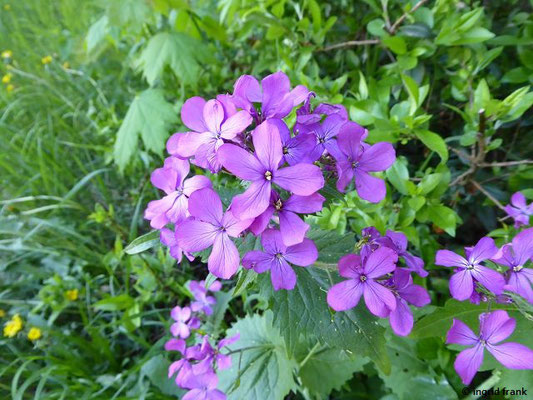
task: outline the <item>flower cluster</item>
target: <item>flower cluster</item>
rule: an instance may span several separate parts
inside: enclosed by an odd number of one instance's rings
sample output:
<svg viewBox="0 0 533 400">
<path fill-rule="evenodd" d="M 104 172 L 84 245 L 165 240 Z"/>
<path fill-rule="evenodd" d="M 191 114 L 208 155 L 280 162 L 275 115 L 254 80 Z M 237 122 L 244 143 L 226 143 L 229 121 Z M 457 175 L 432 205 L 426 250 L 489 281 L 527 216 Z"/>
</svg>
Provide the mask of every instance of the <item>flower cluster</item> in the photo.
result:
<svg viewBox="0 0 533 400">
<path fill-rule="evenodd" d="M 511 204 L 505 206 L 505 210 L 509 217 L 513 218 L 515 228 L 518 228 L 524 225 L 530 225 L 530 217 L 533 216 L 533 202 L 528 205 L 525 196 L 520 192 L 515 192 L 511 197 Z"/>
<path fill-rule="evenodd" d="M 167 149 L 171 156 L 165 160 L 164 166 L 155 170 L 150 177 L 153 185 L 165 192 L 165 196 L 148 204 L 145 215 L 152 227 L 161 231 L 161 241 L 170 248 L 170 254 L 180 262 L 184 254 L 191 261 L 193 254 L 209 248 L 208 270 L 217 277 L 227 280 L 236 273 L 242 260 L 233 239 L 246 234 L 260 236 L 264 251 L 251 251 L 243 257 L 242 263 L 245 268 L 252 268 L 259 273 L 269 270 L 275 290 L 295 288 L 296 275 L 290 264 L 307 267 L 316 261 L 318 253 L 314 243 L 305 237 L 310 227 L 300 216 L 321 211 L 325 199 L 318 191 L 324 187 L 324 174 L 337 177 L 337 189 L 343 192 L 352 180 L 360 197 L 371 202 L 380 202 L 386 195 L 385 182 L 369 173 L 386 170 L 395 162 L 395 151 L 390 143 L 366 144 L 367 130 L 348 120 L 346 109 L 339 105 L 319 104 L 313 108 L 311 104 L 314 94 L 301 85 L 291 89 L 290 81 L 282 71 L 266 76 L 261 82 L 248 75 L 241 76 L 235 84 L 233 94 L 223 94 L 209 100 L 198 97 L 188 98 L 181 110 L 182 121 L 189 131 L 176 133 L 168 139 Z M 213 189 L 210 179 L 205 174 L 188 177 L 192 164 L 204 169 L 207 174 L 217 174 L 223 170 L 245 182 L 246 191 L 235 196 L 225 211 L 219 196 Z M 418 262 L 404 251 L 401 255 L 415 269 Z M 296 107 L 296 122 L 287 124 L 288 117 Z"/>
<path fill-rule="evenodd" d="M 176 306 L 171 311 L 171 316 L 174 321 L 170 328 L 172 338 L 165 343 L 165 350 L 172 352 L 178 352 L 182 355 L 181 359 L 172 363 L 169 367 L 168 375 L 170 379 L 175 376 L 175 381 L 178 386 L 189 391 L 183 396 L 184 400 L 204 399 L 209 400 L 222 400 L 226 398 L 225 394 L 217 389 L 218 381 L 216 371 L 231 368 L 231 357 L 221 352 L 224 348 L 239 339 L 238 335 L 220 340 L 217 344 L 212 345 L 209 336 L 200 330 L 202 317 L 214 313 L 212 308 L 216 303 L 216 299 L 208 292 L 215 292 L 221 289 L 221 282 L 215 281 L 207 289 L 205 282 L 191 281 L 189 287 L 194 299 L 189 306 L 182 307 Z M 187 344 L 192 341 L 192 345 Z"/>
<path fill-rule="evenodd" d="M 525 266 L 533 256 L 533 227 L 521 232 L 514 237 L 511 243 L 503 245 L 499 250 L 492 238 L 484 237 L 474 246 L 465 248 L 465 257 L 448 250 L 439 250 L 436 255 L 435 264 L 443 266 L 456 268 L 450 280 L 450 292 L 452 297 L 460 301 L 470 299 L 470 301 L 477 304 L 489 294 L 493 294 L 497 301 L 508 301 L 503 294 L 505 290 L 519 294 L 533 304 L 533 270 Z M 504 275 L 482 264 L 488 260 L 508 268 Z"/>
<path fill-rule="evenodd" d="M 420 307 L 427 305 L 430 301 L 429 295 L 423 287 L 414 284 L 411 275 L 412 270 L 421 276 L 426 276 L 423 260 L 407 252 L 407 239 L 403 233 L 387 231 L 386 236 L 382 236 L 373 226 L 363 230 L 363 237 L 360 242 L 361 246 L 360 254 L 348 254 L 340 259 L 338 265 L 340 275 L 348 279 L 336 284 L 329 289 L 327 296 L 328 304 L 336 311 L 343 311 L 356 307 L 362 295 L 369 311 L 376 316 L 389 319 L 393 331 L 398 335 L 405 336 L 409 334 L 413 328 L 414 318 L 408 304 Z M 401 267 L 397 265 L 399 257 L 403 258 L 407 267 Z"/>
</svg>

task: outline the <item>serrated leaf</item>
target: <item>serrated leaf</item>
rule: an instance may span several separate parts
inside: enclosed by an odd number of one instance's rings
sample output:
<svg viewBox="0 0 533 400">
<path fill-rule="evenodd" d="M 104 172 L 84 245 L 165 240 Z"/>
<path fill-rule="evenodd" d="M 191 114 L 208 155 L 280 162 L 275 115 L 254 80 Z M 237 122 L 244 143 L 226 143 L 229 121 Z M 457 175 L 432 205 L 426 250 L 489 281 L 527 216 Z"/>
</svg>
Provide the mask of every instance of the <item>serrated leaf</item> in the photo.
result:
<svg viewBox="0 0 533 400">
<path fill-rule="evenodd" d="M 227 333 L 227 338 L 239 333 L 240 339 L 228 348 L 232 353 L 232 368 L 218 372 L 220 380 L 220 387 L 227 395 L 229 400 L 262 400 L 266 398 L 274 400 L 283 400 L 288 393 L 295 387 L 292 371 L 298 366 L 294 359 L 287 357 L 284 341 L 280 334 L 279 330 L 272 325 L 273 313 L 267 310 L 262 316 L 258 315 L 250 316 L 236 322 Z"/>
<path fill-rule="evenodd" d="M 146 148 L 160 154 L 164 148 L 168 132 L 169 125 L 177 121 L 177 116 L 171 104 L 165 100 L 162 91 L 154 89 L 149 89 L 136 96 L 131 104 L 119 130 L 117 134 L 117 139 L 114 146 L 114 159 L 122 172 L 137 149 L 138 139 L 139 133 Z"/>
<path fill-rule="evenodd" d="M 200 63 L 204 61 L 208 58 L 203 44 L 197 40 L 183 33 L 177 32 L 162 32 L 152 37 L 149 41 L 136 63 L 136 67 L 141 68 L 144 76 L 149 84 L 153 86 L 156 80 L 162 76 L 165 67 L 169 66 L 176 75 L 183 83 L 188 84 L 194 83 L 198 78 Z"/>
<path fill-rule="evenodd" d="M 123 250 L 128 254 L 132 255 L 133 254 L 137 254 L 147 250 L 159 244 L 160 242 L 160 233 L 158 230 L 154 230 L 135 239 Z"/>
</svg>

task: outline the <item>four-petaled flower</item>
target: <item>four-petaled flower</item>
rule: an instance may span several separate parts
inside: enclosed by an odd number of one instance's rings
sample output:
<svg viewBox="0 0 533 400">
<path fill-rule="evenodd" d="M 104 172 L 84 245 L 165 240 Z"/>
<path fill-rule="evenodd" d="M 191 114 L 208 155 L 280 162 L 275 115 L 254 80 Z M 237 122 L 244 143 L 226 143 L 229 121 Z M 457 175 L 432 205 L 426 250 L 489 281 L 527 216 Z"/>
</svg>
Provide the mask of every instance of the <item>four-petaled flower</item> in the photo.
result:
<svg viewBox="0 0 533 400">
<path fill-rule="evenodd" d="M 453 319 L 453 324 L 447 335 L 447 343 L 451 343 L 474 347 L 464 350 L 459 353 L 454 364 L 455 369 L 462 379 L 463 383 L 466 385 L 470 384 L 473 378 L 483 362 L 484 350 L 486 349 L 502 364 L 507 368 L 512 369 L 533 369 L 533 351 L 526 346 L 516 343 L 510 342 L 497 345 L 509 337 L 515 329 L 516 323 L 515 319 L 509 317 L 508 313 L 502 310 L 498 310 L 490 313 L 484 313 L 480 315 L 480 335 L 478 336 L 465 324 L 461 320 Z"/>
<path fill-rule="evenodd" d="M 393 293 L 387 288 L 377 281 L 377 279 L 394 271 L 398 257 L 392 249 L 381 247 L 373 252 L 367 257 L 362 259 L 359 255 L 349 254 L 340 259 L 338 265 L 340 275 L 349 279 L 336 284 L 329 289 L 327 296 L 327 303 L 336 311 L 344 311 L 355 307 L 358 303 L 361 296 L 364 296 L 366 306 L 373 314 L 383 318 L 396 308 L 396 299 Z"/>
<path fill-rule="evenodd" d="M 298 164 L 294 166 L 279 168 L 283 153 L 279 131 L 276 125 L 267 120 L 255 129 L 252 136 L 255 153 L 252 154 L 240 147 L 230 144 L 223 145 L 218 152 L 219 160 L 226 169 L 241 179 L 251 181 L 249 188 L 244 193 L 234 197 L 231 206 L 235 216 L 241 219 L 255 218 L 266 210 L 269 204 L 273 183 L 295 194 L 305 196 L 311 195 L 323 187 L 324 179 L 320 168 L 311 164 Z"/>
<path fill-rule="evenodd" d="M 230 237 L 236 237 L 252 223 L 252 219 L 237 220 L 230 209 L 224 213 L 222 203 L 217 193 L 208 188 L 196 191 L 189 197 L 189 212 L 196 219 L 189 219 L 178 225 L 176 232 L 176 238 L 180 247 L 186 252 L 197 252 L 213 246 L 212 251 L 208 259 L 208 268 L 211 273 L 219 278 L 228 279 L 235 274 L 239 266 L 240 255 Z"/>
<path fill-rule="evenodd" d="M 190 167 L 189 162 L 175 157 L 170 157 L 165 160 L 164 167 L 156 169 L 151 176 L 151 181 L 154 186 L 164 191 L 167 194 L 162 199 L 149 202 L 144 215 L 145 219 L 150 220 L 150 225 L 156 229 L 160 229 L 170 222 L 174 223 L 178 223 L 185 219 L 189 215 L 188 210 L 188 199 L 194 191 L 204 188 L 211 187 L 211 182 L 206 176 L 198 175 L 185 179 L 189 173 Z"/>
<path fill-rule="evenodd" d="M 343 192 L 352 179 L 355 179 L 355 186 L 358 194 L 361 198 L 370 202 L 377 203 L 385 198 L 386 188 L 384 181 L 369 174 L 369 172 L 383 171 L 387 169 L 394 163 L 396 158 L 394 148 L 390 143 L 384 142 L 380 142 L 370 146 L 361 141 L 367 136 L 367 130 L 363 128 L 354 122 L 349 121 L 342 126 L 337 137 L 337 143 L 340 150 L 337 156 L 337 170 L 338 174 L 337 189 Z"/>
<path fill-rule="evenodd" d="M 436 255 L 435 264 L 447 267 L 457 267 L 457 269 L 450 279 L 450 291 L 453 298 L 462 301 L 471 297 L 475 288 L 475 282 L 479 282 L 487 289 L 497 295 L 502 294 L 505 281 L 502 275 L 496 271 L 482 265 L 480 263 L 495 256 L 498 250 L 492 238 L 484 237 L 472 248 L 465 248 L 467 259 L 449 250 L 439 250 Z"/>
<path fill-rule="evenodd" d="M 264 251 L 257 250 L 248 252 L 243 258 L 242 263 L 245 268 L 249 269 L 253 268 L 255 272 L 260 273 L 270 270 L 272 283 L 275 290 L 283 289 L 292 290 L 295 286 L 297 278 L 295 273 L 289 263 L 299 266 L 305 267 L 311 265 L 317 260 L 318 252 L 314 243 L 309 239 L 304 239 L 301 243 L 291 246 L 286 246 L 283 242 L 281 234 L 278 230 L 269 229 L 264 232 L 261 237 Z"/>
<path fill-rule="evenodd" d="M 176 321 L 171 326 L 170 330 L 173 336 L 178 337 L 185 339 L 189 337 L 190 333 L 190 327 L 188 323 L 191 317 L 191 309 L 188 307 L 183 307 L 175 306 L 171 311 L 171 317 Z"/>
<path fill-rule="evenodd" d="M 407 251 L 407 247 L 408 243 L 406 235 L 404 233 L 387 230 L 386 235 L 375 240 L 377 242 L 386 247 L 393 249 L 398 255 L 398 256 L 403 258 L 407 266 L 407 270 L 415 272 L 421 277 L 425 277 L 429 274 L 424 268 L 424 261 L 420 258 L 413 255 Z"/>
<path fill-rule="evenodd" d="M 211 315 L 213 312 L 212 306 L 217 303 L 215 297 L 207 295 L 208 291 L 215 292 L 219 291 L 222 286 L 220 281 L 215 281 L 210 284 L 209 288 L 205 288 L 205 281 L 190 281 L 189 288 L 192 293 L 194 297 L 194 301 L 191 304 L 191 308 L 193 312 L 203 311 L 207 315 Z"/>
<path fill-rule="evenodd" d="M 533 216 L 533 202 L 528 205 L 525 196 L 521 192 L 517 192 L 512 195 L 510 200 L 511 204 L 505 206 L 505 210 L 509 216 L 514 219 L 514 225 L 516 229 L 523 225 L 529 225 L 530 217 Z"/>
</svg>

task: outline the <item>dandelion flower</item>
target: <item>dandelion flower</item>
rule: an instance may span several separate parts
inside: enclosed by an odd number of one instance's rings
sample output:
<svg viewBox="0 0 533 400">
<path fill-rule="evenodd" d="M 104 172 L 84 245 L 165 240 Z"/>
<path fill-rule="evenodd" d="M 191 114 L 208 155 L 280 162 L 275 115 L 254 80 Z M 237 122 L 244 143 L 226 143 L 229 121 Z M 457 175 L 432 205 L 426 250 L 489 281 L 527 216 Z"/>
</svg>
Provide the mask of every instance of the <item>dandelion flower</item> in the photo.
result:
<svg viewBox="0 0 533 400">
<path fill-rule="evenodd" d="M 23 323 L 21 318 L 20 318 L 19 314 L 15 314 L 10 321 L 7 322 L 4 327 L 4 331 L 3 332 L 5 337 L 14 337 L 22 328 Z"/>
<path fill-rule="evenodd" d="M 30 341 L 35 341 L 41 338 L 42 334 L 41 330 L 39 328 L 33 327 L 29 330 L 27 336 Z"/>
</svg>

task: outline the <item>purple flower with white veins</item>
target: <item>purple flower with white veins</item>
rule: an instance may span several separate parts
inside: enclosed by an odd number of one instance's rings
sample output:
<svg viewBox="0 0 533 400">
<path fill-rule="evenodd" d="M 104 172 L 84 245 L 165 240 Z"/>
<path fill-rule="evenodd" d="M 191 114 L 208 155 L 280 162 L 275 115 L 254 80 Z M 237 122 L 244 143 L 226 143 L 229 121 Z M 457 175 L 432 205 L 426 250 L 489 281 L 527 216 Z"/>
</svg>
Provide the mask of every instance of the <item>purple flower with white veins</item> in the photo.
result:
<svg viewBox="0 0 533 400">
<path fill-rule="evenodd" d="M 412 278 L 409 271 L 405 269 L 396 269 L 392 278 L 385 283 L 393 292 L 396 297 L 396 308 L 390 312 L 389 319 L 391 327 L 396 334 L 402 336 L 407 336 L 411 331 L 413 327 L 414 321 L 413 315 L 408 304 L 412 304 L 418 307 L 422 307 L 430 303 L 430 297 L 426 290 L 421 286 L 413 284 Z"/>
<path fill-rule="evenodd" d="M 299 132 L 298 136 L 307 135 L 314 137 L 315 145 L 309 157 L 313 162 L 319 159 L 323 154 L 326 151 L 334 157 L 337 158 L 341 157 L 336 138 L 342 125 L 346 122 L 339 114 L 333 114 L 333 115 L 326 117 L 324 122 L 306 125 L 301 125 L 297 128 Z"/>
<path fill-rule="evenodd" d="M 272 218 L 277 214 L 279 221 L 280 230 L 283 241 L 286 246 L 294 245 L 302 242 L 310 226 L 301 219 L 296 213 L 309 214 L 317 212 L 321 210 L 325 198 L 318 193 L 315 193 L 309 196 L 304 196 L 292 195 L 287 200 L 283 200 L 275 191 L 272 191 L 270 204 L 266 210 L 254 220 L 250 227 L 250 231 L 257 235 L 261 234 L 267 227 Z"/>
<path fill-rule="evenodd" d="M 313 161 L 310 156 L 315 146 L 316 141 L 313 135 L 298 135 L 294 137 L 291 137 L 289 129 L 283 120 L 275 119 L 270 119 L 269 123 L 274 124 L 278 129 L 281 139 L 283 156 L 280 164 L 281 166 L 285 162 L 292 166 L 301 163 L 312 163 Z"/>
<path fill-rule="evenodd" d="M 194 191 L 211 186 L 211 182 L 206 176 L 197 175 L 185 180 L 190 170 L 190 165 L 188 161 L 180 159 L 176 157 L 170 157 L 165 160 L 164 167 L 154 170 L 151 176 L 151 181 L 154 186 L 164 191 L 167 194 L 162 199 L 149 202 L 144 214 L 144 218 L 150 221 L 150 225 L 156 229 L 160 229 L 170 222 L 177 223 L 187 218 L 188 214 L 188 198 Z"/>
<path fill-rule="evenodd" d="M 207 295 L 208 291 L 215 292 L 219 291 L 221 289 L 221 285 L 220 281 L 214 281 L 207 289 L 205 286 L 205 281 L 190 281 L 189 288 L 193 295 L 195 299 L 191 304 L 191 309 L 196 312 L 203 311 L 207 315 L 211 315 L 213 311 L 212 306 L 217 303 L 215 297 Z"/>
<path fill-rule="evenodd" d="M 514 227 L 518 228 L 523 225 L 529 225 L 530 218 L 533 214 L 533 202 L 527 205 L 525 196 L 521 192 L 517 192 L 512 195 L 511 200 L 511 204 L 505 206 L 505 210 L 509 216 L 513 218 L 515 222 Z"/>
<path fill-rule="evenodd" d="M 407 266 L 407 271 L 412 271 L 416 273 L 422 277 L 426 277 L 428 274 L 428 272 L 424 270 L 424 262 L 421 258 L 414 256 L 406 251 L 408 243 L 407 238 L 404 233 L 387 230 L 386 236 L 375 240 L 380 243 L 384 246 L 393 249 L 398 255 L 398 256 L 403 258 Z"/>
<path fill-rule="evenodd" d="M 254 250 L 247 253 L 243 258 L 242 263 L 245 268 L 249 269 L 253 268 L 255 272 L 260 273 L 270 270 L 272 283 L 275 290 L 283 289 L 292 290 L 295 286 L 297 278 L 295 273 L 289 263 L 299 266 L 305 267 L 314 263 L 318 257 L 318 252 L 314 243 L 309 239 L 304 239 L 301 243 L 291 246 L 286 246 L 283 242 L 282 237 L 280 232 L 272 229 L 267 229 L 261 236 L 263 251 Z"/>
<path fill-rule="evenodd" d="M 273 183 L 295 194 L 303 196 L 311 195 L 324 186 L 324 180 L 321 170 L 317 166 L 309 164 L 298 164 L 294 166 L 278 168 L 283 155 L 280 135 L 276 125 L 267 120 L 257 127 L 252 134 L 252 138 L 255 150 L 254 155 L 237 146 L 230 144 L 223 145 L 218 152 L 219 160 L 226 169 L 241 179 L 251 181 L 249 188 L 244 193 L 234 197 L 231 206 L 232 210 L 237 217 L 242 219 L 255 218 L 266 210 L 269 204 Z"/>
<path fill-rule="evenodd" d="M 215 99 L 207 101 L 200 97 L 192 97 L 185 102 L 181 111 L 182 122 L 193 131 L 185 133 L 177 133 L 171 136 L 167 143 L 167 149 L 170 154 L 185 158 L 194 157 L 195 163 L 201 167 L 210 169 L 213 173 L 220 171 L 221 166 L 217 157 L 217 150 L 224 144 L 224 140 L 232 140 L 252 123 L 252 117 L 245 111 L 239 111 L 230 116 L 226 115 L 224 104 L 220 101 Z"/>
<path fill-rule="evenodd" d="M 475 282 L 479 282 L 487 289 L 497 295 L 502 294 L 505 283 L 503 276 L 498 272 L 484 266 L 480 263 L 495 256 L 498 250 L 492 238 L 484 237 L 471 249 L 465 248 L 467 259 L 449 250 L 439 250 L 436 255 L 435 264 L 447 267 L 457 267 L 457 269 L 450 279 L 450 291 L 453 297 L 460 301 L 470 298 L 475 289 Z"/>
<path fill-rule="evenodd" d="M 177 260 L 178 264 L 181 263 L 184 254 L 189 260 L 189 261 L 193 261 L 195 257 L 188 253 L 183 251 L 178 245 L 175 232 L 167 228 L 162 228 L 160 232 L 160 240 L 164 246 L 169 247 L 170 255 Z"/>
<path fill-rule="evenodd" d="M 356 306 L 363 295 L 365 303 L 370 312 L 378 316 L 383 318 L 388 316 L 390 312 L 395 310 L 396 306 L 396 299 L 393 293 L 387 288 L 377 281 L 377 279 L 395 270 L 398 256 L 392 249 L 381 247 L 373 252 L 367 257 L 363 258 L 355 254 L 348 254 L 340 259 L 338 265 L 340 275 L 349 279 L 336 284 L 329 289 L 327 296 L 327 301 L 330 307 L 337 311 L 343 311 L 348 310 Z"/>
<path fill-rule="evenodd" d="M 196 219 L 183 221 L 176 229 L 176 237 L 181 248 L 189 252 L 197 252 L 213 246 L 213 248 L 208 260 L 208 268 L 211 273 L 219 278 L 228 279 L 235 274 L 239 266 L 240 255 L 230 237 L 236 237 L 252 223 L 253 219 L 243 220 L 238 220 L 229 209 L 223 214 L 223 207 L 218 194 L 211 189 L 203 189 L 193 193 L 189 200 L 189 212 Z"/>
<path fill-rule="evenodd" d="M 355 178 L 355 186 L 358 194 L 361 198 L 370 202 L 377 203 L 384 199 L 386 193 L 386 187 L 384 181 L 369 174 L 369 172 L 383 171 L 387 169 L 394 163 L 396 158 L 394 148 L 390 143 L 384 142 L 377 143 L 370 146 L 361 141 L 366 137 L 367 131 L 356 123 L 349 121 L 342 126 L 337 137 L 337 143 L 340 150 L 340 154 L 337 158 L 337 170 L 338 174 L 337 189 L 343 192 L 351 180 Z"/>
<path fill-rule="evenodd" d="M 482 364 L 484 355 L 485 348 L 502 364 L 507 368 L 512 369 L 533 369 L 533 351 L 527 347 L 518 343 L 509 342 L 497 345 L 502 341 L 506 339 L 512 334 L 515 329 L 516 323 L 515 319 L 509 317 L 508 313 L 502 310 L 498 310 L 490 313 L 484 313 L 480 315 L 480 335 L 478 336 L 465 324 L 461 320 L 453 319 L 453 323 L 447 335 L 447 343 L 451 343 L 473 347 L 464 350 L 459 353 L 454 364 L 455 370 L 460 376 L 464 385 L 469 385 Z"/>
<path fill-rule="evenodd" d="M 244 75 L 239 78 L 235 84 L 232 99 L 234 104 L 238 107 L 250 113 L 258 123 L 270 118 L 282 119 L 288 115 L 294 107 L 301 103 L 307 98 L 309 91 L 304 85 L 297 85 L 292 91 L 290 81 L 285 73 L 279 71 L 264 78 L 260 84 L 254 76 Z M 252 103 L 261 103 L 261 113 L 258 114 Z"/>
<path fill-rule="evenodd" d="M 511 244 L 504 245 L 496 255 L 491 260 L 501 265 L 507 266 L 509 270 L 507 273 L 507 283 L 503 289 L 517 293 L 533 304 L 533 269 L 524 266 L 533 256 L 533 227 L 521 232 L 514 237 Z"/>
</svg>

